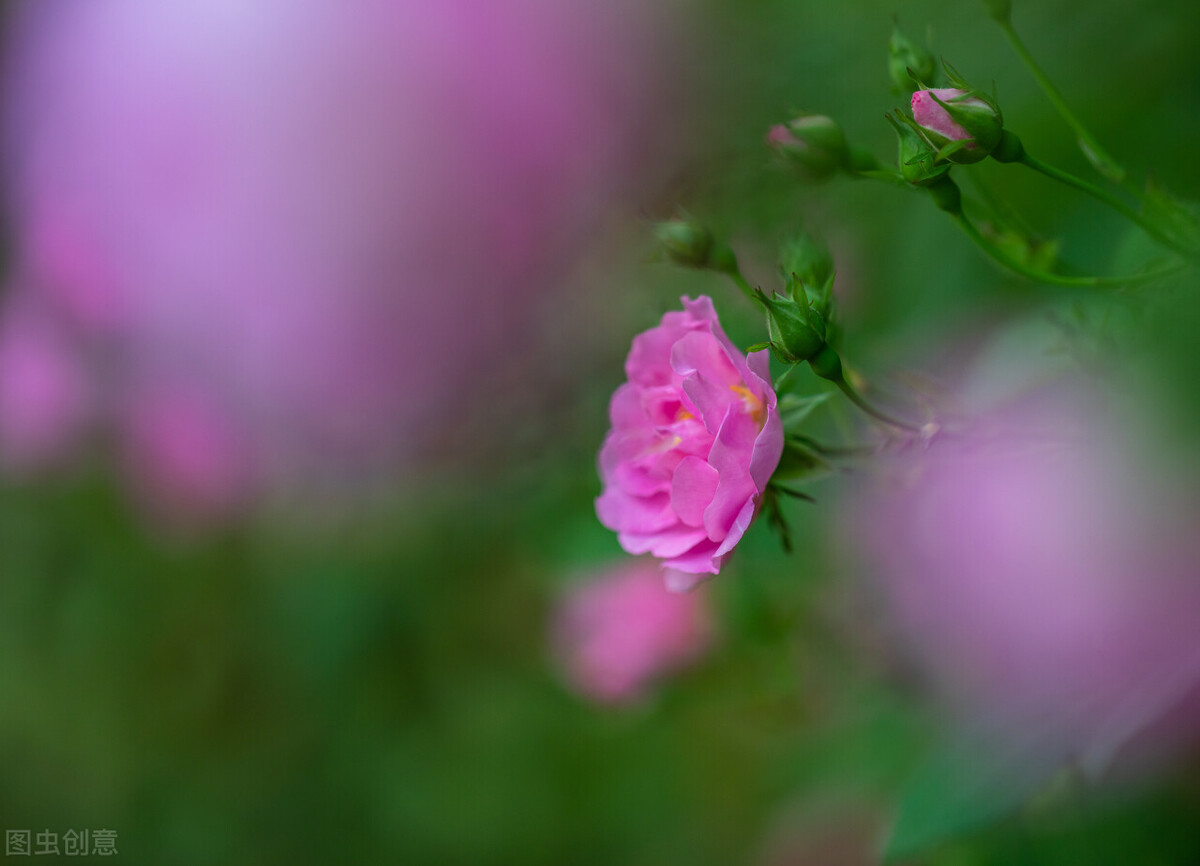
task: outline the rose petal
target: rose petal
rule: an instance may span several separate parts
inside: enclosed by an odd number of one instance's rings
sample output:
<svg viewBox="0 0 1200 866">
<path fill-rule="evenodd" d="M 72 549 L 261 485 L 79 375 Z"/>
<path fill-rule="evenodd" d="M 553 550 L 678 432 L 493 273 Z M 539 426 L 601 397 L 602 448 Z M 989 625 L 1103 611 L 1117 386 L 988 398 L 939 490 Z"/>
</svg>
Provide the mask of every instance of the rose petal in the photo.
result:
<svg viewBox="0 0 1200 866">
<path fill-rule="evenodd" d="M 685 335 L 674 344 L 671 351 L 671 366 L 675 373 L 684 379 L 695 372 L 701 373 L 714 382 L 727 387 L 743 383 L 743 378 L 732 362 L 725 347 L 710 332 L 694 331 Z"/>
<path fill-rule="evenodd" d="M 609 409 L 610 421 L 614 430 L 634 430 L 645 426 L 647 422 L 643 405 L 642 390 L 631 383 L 625 383 L 618 388 L 611 399 Z"/>
<path fill-rule="evenodd" d="M 740 540 L 753 521 L 756 515 L 758 503 L 755 498 L 747 500 L 741 511 L 737 515 L 725 538 L 722 542 L 715 555 L 722 556 L 729 552 Z"/>
<path fill-rule="evenodd" d="M 619 533 L 618 539 L 625 551 L 634 555 L 649 553 L 664 559 L 681 555 L 707 540 L 703 529 L 687 527 L 679 524 L 666 529 L 651 533 L 625 532 Z"/>
<path fill-rule="evenodd" d="M 704 540 L 686 552 L 666 560 L 664 566 L 682 572 L 692 574 L 718 574 L 724 558 L 716 557 L 717 544 L 708 540 Z"/>
<path fill-rule="evenodd" d="M 671 568 L 666 568 L 663 573 L 664 584 L 669 591 L 675 593 L 687 593 L 708 579 L 695 573 L 690 573 Z"/>
<path fill-rule="evenodd" d="M 760 492 L 764 491 L 781 458 L 784 445 L 784 433 L 781 419 L 772 402 L 768 407 L 765 422 L 754 443 L 749 469 L 750 474 L 756 488 Z"/>
<path fill-rule="evenodd" d="M 754 496 L 757 491 L 749 470 L 747 455 L 752 452 L 758 432 L 754 419 L 731 406 L 710 453 L 708 462 L 720 474 L 720 482 L 704 517 L 704 524 L 710 539 L 719 543 L 725 538 L 746 501 Z"/>
<path fill-rule="evenodd" d="M 699 413 L 703 423 L 710 436 L 715 435 L 719 428 L 731 403 L 739 399 L 737 394 L 728 386 L 712 380 L 698 372 L 694 372 L 683 381 L 682 386 L 684 392 Z"/>
<path fill-rule="evenodd" d="M 690 456 L 681 461 L 675 471 L 671 487 L 671 505 L 681 521 L 689 526 L 698 527 L 703 525 L 705 510 L 712 501 L 718 487 L 720 479 L 718 472 L 704 460 L 695 456 Z"/>
<path fill-rule="evenodd" d="M 648 497 L 632 496 L 616 487 L 608 487 L 595 502 L 596 512 L 601 523 L 610 529 L 621 532 L 653 533 L 667 528 L 678 522 L 670 506 L 670 498 L 667 492 Z"/>
</svg>

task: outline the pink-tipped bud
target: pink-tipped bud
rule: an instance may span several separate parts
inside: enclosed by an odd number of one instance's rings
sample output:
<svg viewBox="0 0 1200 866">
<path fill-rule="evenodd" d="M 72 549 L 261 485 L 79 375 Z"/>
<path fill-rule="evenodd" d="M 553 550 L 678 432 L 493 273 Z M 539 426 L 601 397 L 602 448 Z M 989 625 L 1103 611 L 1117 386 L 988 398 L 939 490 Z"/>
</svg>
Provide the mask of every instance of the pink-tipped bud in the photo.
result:
<svg viewBox="0 0 1200 866">
<path fill-rule="evenodd" d="M 912 95 L 911 106 L 914 118 L 920 126 L 951 141 L 971 139 L 971 134 L 951 117 L 947 110 L 934 99 L 935 96 L 944 102 L 960 98 L 966 95 L 964 91 L 951 88 L 917 91 Z M 984 108 L 982 101 L 974 99 L 966 101 Z"/>
<path fill-rule="evenodd" d="M 983 159 L 997 146 L 1003 133 L 1003 124 L 1001 114 L 993 102 L 978 95 L 978 91 L 967 91 L 956 87 L 916 91 L 911 98 L 912 113 L 923 134 L 932 146 L 940 150 L 956 142 L 965 142 L 944 157 L 952 162 L 969 163 Z"/>
<path fill-rule="evenodd" d="M 782 158 L 797 168 L 803 176 L 812 181 L 823 180 L 840 170 L 850 166 L 850 153 L 844 132 L 835 121 L 825 115 L 803 115 L 787 123 L 774 126 L 767 132 L 766 144 Z"/>
</svg>

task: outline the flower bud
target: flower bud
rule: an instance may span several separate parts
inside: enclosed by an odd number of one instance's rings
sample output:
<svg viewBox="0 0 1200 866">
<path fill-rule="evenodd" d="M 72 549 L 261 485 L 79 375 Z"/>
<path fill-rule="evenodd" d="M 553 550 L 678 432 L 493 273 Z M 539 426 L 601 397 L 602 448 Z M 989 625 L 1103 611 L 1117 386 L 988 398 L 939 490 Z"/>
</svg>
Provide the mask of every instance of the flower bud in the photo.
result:
<svg viewBox="0 0 1200 866">
<path fill-rule="evenodd" d="M 785 278 L 794 277 L 802 287 L 820 290 L 834 275 L 834 264 L 833 259 L 827 247 L 813 236 L 805 232 L 801 232 L 784 247 L 781 258 L 781 267 Z M 805 297 L 792 295 L 800 303 Z"/>
<path fill-rule="evenodd" d="M 688 267 L 726 272 L 736 269 L 736 260 L 731 250 L 723 244 L 717 242 L 711 232 L 701 224 L 685 219 L 677 218 L 655 224 L 655 235 L 661 249 L 672 262 Z"/>
<path fill-rule="evenodd" d="M 825 346 L 825 324 L 823 318 L 806 303 L 798 303 L 792 298 L 769 295 L 757 289 L 755 294 L 766 314 L 767 324 L 772 347 L 780 360 L 794 364 L 809 360 L 818 355 Z"/>
<path fill-rule="evenodd" d="M 845 135 L 841 127 L 829 117 L 822 115 L 802 115 L 785 124 L 780 124 L 771 128 L 766 137 L 767 144 L 782 158 L 799 169 L 802 175 L 813 181 L 824 180 L 838 171 L 849 167 L 850 153 Z"/>
<path fill-rule="evenodd" d="M 898 158 L 899 169 L 905 181 L 919 187 L 926 187 L 936 183 L 950 170 L 949 163 L 937 163 L 937 151 L 919 134 L 914 120 L 897 109 L 894 116 L 888 114 L 885 118 L 897 133 L 899 143 Z"/>
<path fill-rule="evenodd" d="M 999 143 L 1003 132 L 1002 115 L 992 100 L 977 91 L 957 88 L 918 91 L 912 95 L 911 105 L 914 118 L 927 141 L 939 151 L 939 157 L 958 164 L 967 164 L 983 160 Z"/>
<path fill-rule="evenodd" d="M 936 64 L 934 58 L 928 51 L 912 42 L 895 25 L 890 39 L 888 65 L 889 73 L 897 92 L 903 94 L 910 94 L 933 82 L 936 74 Z"/>
<path fill-rule="evenodd" d="M 681 219 L 672 219 L 655 225 L 655 236 L 661 248 L 672 261 L 685 266 L 703 268 L 707 264 L 714 241 L 712 234 L 703 226 L 693 222 Z"/>
</svg>

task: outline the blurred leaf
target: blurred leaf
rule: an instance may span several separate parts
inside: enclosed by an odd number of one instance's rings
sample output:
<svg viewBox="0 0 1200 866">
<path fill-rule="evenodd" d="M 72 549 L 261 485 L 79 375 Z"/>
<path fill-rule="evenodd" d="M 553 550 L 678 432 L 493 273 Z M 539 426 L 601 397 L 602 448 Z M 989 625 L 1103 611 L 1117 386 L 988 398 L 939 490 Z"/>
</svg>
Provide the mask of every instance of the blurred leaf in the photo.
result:
<svg viewBox="0 0 1200 866">
<path fill-rule="evenodd" d="M 901 794 L 898 817 L 885 851 L 885 862 L 894 863 L 923 853 L 944 842 L 1002 819 L 1017 810 L 1039 787 L 1047 773 L 1045 762 L 1029 747 L 1037 742 L 1019 737 L 1004 748 L 991 739 L 945 743 L 935 747 L 924 763 L 917 768 Z"/>
<path fill-rule="evenodd" d="M 785 440 L 783 454 L 772 478 L 782 480 L 813 480 L 833 472 L 833 466 L 815 451 L 794 439 Z"/>
<path fill-rule="evenodd" d="M 1011 259 L 1033 269 L 1045 271 L 1055 271 L 1061 244 L 1056 240 L 1040 240 L 1012 229 L 989 226 L 986 233 L 992 243 Z"/>
<path fill-rule="evenodd" d="M 1142 203 L 1142 213 L 1150 222 L 1159 227 L 1170 236 L 1193 249 L 1200 249 L 1200 206 L 1196 202 L 1183 200 L 1169 193 L 1162 187 L 1150 179 L 1147 184 Z"/>
<path fill-rule="evenodd" d="M 788 430 L 793 430 L 801 425 L 808 415 L 829 399 L 833 392 L 824 392 L 817 394 L 803 397 L 787 394 L 779 399 L 779 409 L 784 428 Z"/>
</svg>

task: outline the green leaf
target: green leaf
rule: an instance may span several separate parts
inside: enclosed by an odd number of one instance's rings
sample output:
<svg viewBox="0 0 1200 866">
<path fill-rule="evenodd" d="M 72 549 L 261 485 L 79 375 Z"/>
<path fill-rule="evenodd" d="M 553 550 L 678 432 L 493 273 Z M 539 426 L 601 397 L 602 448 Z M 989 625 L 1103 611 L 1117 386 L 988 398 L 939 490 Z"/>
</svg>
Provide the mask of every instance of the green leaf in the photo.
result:
<svg viewBox="0 0 1200 866">
<path fill-rule="evenodd" d="M 790 439 L 785 441 L 784 449 L 778 466 L 772 476 L 772 480 L 811 480 L 833 472 L 833 466 L 815 451 L 795 440 Z"/>
<path fill-rule="evenodd" d="M 961 741 L 939 744 L 912 776 L 901 794 L 897 820 L 885 849 L 884 863 L 894 863 L 912 858 L 956 837 L 992 824 L 1018 811 L 1058 768 L 1058 764 L 1048 763 L 1038 741 L 1020 737 L 1006 746 L 992 737 L 985 741 Z"/>
<path fill-rule="evenodd" d="M 802 424 L 809 414 L 829 399 L 833 392 L 824 392 L 802 397 L 790 394 L 783 395 L 779 401 L 779 411 L 785 430 L 794 430 Z"/>
</svg>

